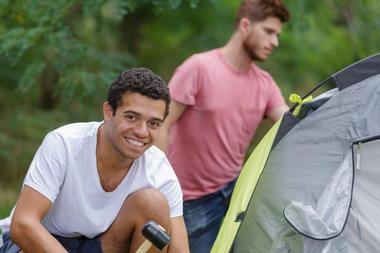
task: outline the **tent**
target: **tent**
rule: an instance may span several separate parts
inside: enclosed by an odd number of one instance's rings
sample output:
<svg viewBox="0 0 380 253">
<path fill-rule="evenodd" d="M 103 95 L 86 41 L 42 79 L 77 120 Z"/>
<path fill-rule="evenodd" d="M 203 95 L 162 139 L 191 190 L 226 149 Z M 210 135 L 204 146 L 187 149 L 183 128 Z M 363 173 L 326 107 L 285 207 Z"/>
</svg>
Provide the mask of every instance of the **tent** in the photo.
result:
<svg viewBox="0 0 380 253">
<path fill-rule="evenodd" d="M 253 152 L 242 169 L 232 196 L 231 203 L 211 253 L 282 253 L 286 252 L 303 253 L 349 253 L 380 252 L 380 54 L 376 54 L 339 71 L 320 84 L 302 99 L 298 99 L 299 104 L 291 109 L 267 134 Z M 321 86 L 328 84 L 334 85 L 332 89 L 311 100 L 309 95 Z"/>
</svg>

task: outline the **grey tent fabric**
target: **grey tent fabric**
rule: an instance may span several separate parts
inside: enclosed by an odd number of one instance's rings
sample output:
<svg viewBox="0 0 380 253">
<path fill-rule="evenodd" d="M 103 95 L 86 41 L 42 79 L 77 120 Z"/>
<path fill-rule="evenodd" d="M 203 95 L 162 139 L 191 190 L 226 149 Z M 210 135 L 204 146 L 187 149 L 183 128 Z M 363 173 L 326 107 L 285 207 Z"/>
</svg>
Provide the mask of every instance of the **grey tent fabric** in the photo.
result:
<svg viewBox="0 0 380 253">
<path fill-rule="evenodd" d="M 353 146 L 357 148 L 354 148 L 354 156 L 356 156 L 354 167 L 355 167 L 355 185 L 353 193 L 352 206 L 347 224 L 348 237 L 349 239 L 348 244 L 349 252 L 380 252 L 380 235 L 379 231 L 380 221 L 380 186 L 379 182 L 380 176 L 380 136 L 375 136 L 375 139 L 363 143 L 359 142 Z"/>
<path fill-rule="evenodd" d="M 352 155 L 350 151 L 332 177 L 329 183 L 319 199 L 315 208 L 307 204 L 297 201 L 292 201 L 284 210 L 284 215 L 287 221 L 299 232 L 310 238 L 321 240 L 331 239 L 341 233 L 345 224 L 351 200 L 351 193 L 353 177 Z"/>
<path fill-rule="evenodd" d="M 380 206 L 379 193 L 380 168 L 374 166 L 370 175 L 366 169 L 355 169 L 353 153 L 355 148 L 355 144 L 365 139 L 373 139 L 380 135 L 380 75 L 377 74 L 340 90 L 330 92 L 328 100 L 323 102 L 321 106 L 312 111 L 290 129 L 273 148 L 258 182 L 247 209 L 245 218 L 239 229 L 232 247 L 232 252 L 279 253 L 285 252 L 310 253 L 345 253 L 380 252 L 380 219 L 377 213 Z M 373 162 L 362 162 L 366 155 L 360 154 L 361 166 L 380 164 L 375 154 L 372 158 Z M 374 148 L 372 152 L 380 154 L 379 148 Z"/>
</svg>

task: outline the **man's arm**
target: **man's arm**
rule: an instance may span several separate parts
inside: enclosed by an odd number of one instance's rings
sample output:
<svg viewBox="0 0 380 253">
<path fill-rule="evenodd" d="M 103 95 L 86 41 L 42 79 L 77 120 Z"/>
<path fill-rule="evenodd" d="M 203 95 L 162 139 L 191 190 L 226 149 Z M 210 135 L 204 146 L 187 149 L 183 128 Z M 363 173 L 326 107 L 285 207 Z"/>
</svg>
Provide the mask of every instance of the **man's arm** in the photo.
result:
<svg viewBox="0 0 380 253">
<path fill-rule="evenodd" d="M 24 252 L 28 253 L 32 252 L 37 253 L 53 252 L 58 253 L 68 253 L 59 242 L 45 229 L 41 223 L 42 218 L 45 216 L 51 206 L 50 200 L 32 188 L 25 185 L 22 190 L 16 205 L 15 211 L 13 215 L 10 230 L 10 237 Z"/>
<path fill-rule="evenodd" d="M 169 246 L 168 253 L 189 253 L 189 249 L 187 235 L 184 221 L 182 216 L 179 217 L 171 218 L 171 233 L 172 241 Z"/>
<path fill-rule="evenodd" d="M 282 106 L 278 107 L 274 109 L 270 112 L 268 114 L 268 118 L 274 123 L 278 121 L 284 114 L 286 112 L 289 110 L 288 106 Z"/>
<path fill-rule="evenodd" d="M 169 114 L 165 120 L 165 121 L 160 131 L 160 134 L 156 140 L 155 145 L 160 148 L 160 149 L 166 153 L 167 153 L 169 146 L 169 137 L 170 129 L 175 122 L 177 122 L 185 110 L 187 106 L 184 104 L 182 104 L 173 100 L 172 100 L 170 104 L 170 110 Z"/>
</svg>

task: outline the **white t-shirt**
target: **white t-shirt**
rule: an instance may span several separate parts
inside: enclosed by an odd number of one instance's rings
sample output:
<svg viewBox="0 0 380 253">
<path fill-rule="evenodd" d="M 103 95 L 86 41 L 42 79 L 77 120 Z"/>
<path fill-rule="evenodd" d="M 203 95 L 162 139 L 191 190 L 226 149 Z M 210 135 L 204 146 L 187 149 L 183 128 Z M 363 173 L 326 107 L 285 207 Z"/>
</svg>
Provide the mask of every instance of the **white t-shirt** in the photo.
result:
<svg viewBox="0 0 380 253">
<path fill-rule="evenodd" d="M 169 204 L 171 217 L 182 216 L 182 194 L 178 180 L 172 168 L 163 152 L 153 145 L 141 157 L 134 161 L 128 173 L 115 190 L 111 192 L 105 192 L 101 186 L 96 164 L 96 153 L 97 131 L 102 122 L 90 122 L 88 123 L 76 123 L 67 125 L 50 132 L 46 137 L 36 153 L 25 178 L 24 183 L 44 195 L 53 203 L 42 223 L 50 233 L 67 237 L 85 236 L 91 238 L 107 230 L 114 220 L 127 196 L 140 189 L 147 188 L 156 188 L 167 197 Z M 6 219 L 0 221 L 0 227 L 3 232 L 9 231 L 11 216 Z"/>
</svg>

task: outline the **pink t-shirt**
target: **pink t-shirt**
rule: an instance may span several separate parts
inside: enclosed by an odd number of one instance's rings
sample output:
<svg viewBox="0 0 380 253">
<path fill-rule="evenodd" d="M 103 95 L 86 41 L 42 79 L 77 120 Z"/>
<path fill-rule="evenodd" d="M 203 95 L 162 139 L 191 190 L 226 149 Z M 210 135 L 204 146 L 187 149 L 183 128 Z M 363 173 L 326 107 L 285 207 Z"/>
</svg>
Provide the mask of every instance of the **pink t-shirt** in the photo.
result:
<svg viewBox="0 0 380 253">
<path fill-rule="evenodd" d="M 246 149 L 260 122 L 268 113 L 277 107 L 286 105 L 279 88 L 268 73 L 262 70 L 254 64 L 248 71 L 242 73 L 235 70 L 228 65 L 219 49 L 193 55 L 177 68 L 169 84 L 172 99 L 182 104 L 189 105 L 177 122 L 171 129 L 170 134 L 169 159 L 179 179 L 183 192 L 185 200 L 196 199 L 217 191 L 229 182 L 236 178 L 242 166 Z"/>
</svg>

